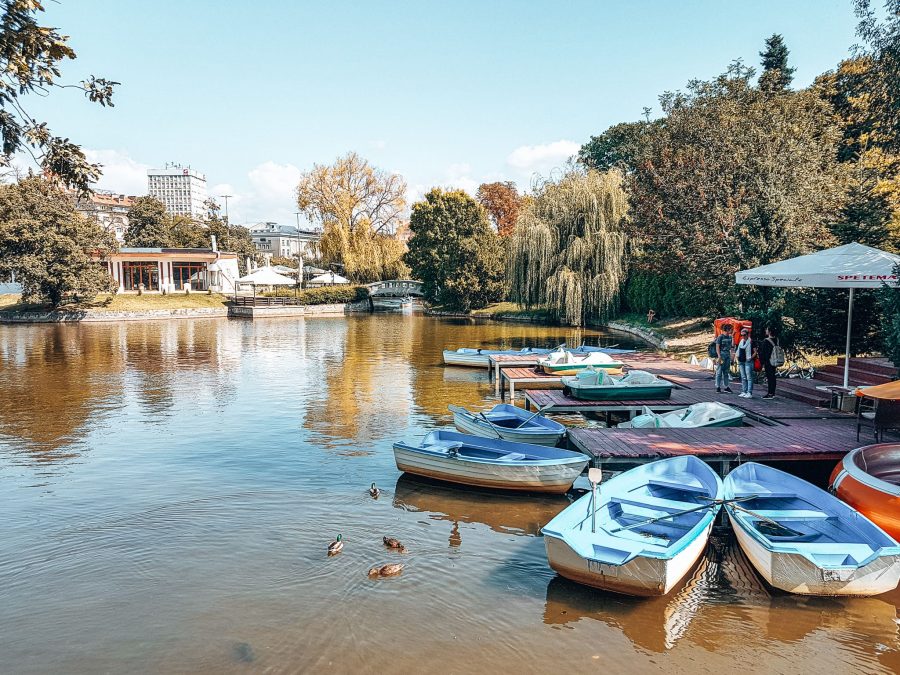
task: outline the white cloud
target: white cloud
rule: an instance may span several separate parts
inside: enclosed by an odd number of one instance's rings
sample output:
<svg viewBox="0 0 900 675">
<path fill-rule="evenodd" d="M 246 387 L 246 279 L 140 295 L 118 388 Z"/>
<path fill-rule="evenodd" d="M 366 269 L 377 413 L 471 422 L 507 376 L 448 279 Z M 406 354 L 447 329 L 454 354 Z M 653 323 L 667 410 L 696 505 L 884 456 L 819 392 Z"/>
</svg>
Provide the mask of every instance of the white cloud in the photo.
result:
<svg viewBox="0 0 900 675">
<path fill-rule="evenodd" d="M 532 171 L 545 170 L 557 166 L 579 151 L 580 145 L 572 141 L 563 140 L 537 145 L 523 145 L 512 151 L 507 158 L 507 163 L 514 168 L 526 171 Z"/>
<path fill-rule="evenodd" d="M 102 164 L 102 175 L 96 187 L 118 193 L 130 195 L 145 195 L 147 191 L 147 169 L 152 168 L 133 159 L 121 151 L 108 149 L 84 149 L 85 155 L 90 162 Z"/>
<path fill-rule="evenodd" d="M 272 161 L 267 161 L 254 168 L 247 174 L 253 191 L 261 198 L 267 200 L 281 200 L 291 204 L 294 200 L 294 192 L 299 182 L 302 173 L 300 169 L 292 164 L 279 164 Z"/>
</svg>

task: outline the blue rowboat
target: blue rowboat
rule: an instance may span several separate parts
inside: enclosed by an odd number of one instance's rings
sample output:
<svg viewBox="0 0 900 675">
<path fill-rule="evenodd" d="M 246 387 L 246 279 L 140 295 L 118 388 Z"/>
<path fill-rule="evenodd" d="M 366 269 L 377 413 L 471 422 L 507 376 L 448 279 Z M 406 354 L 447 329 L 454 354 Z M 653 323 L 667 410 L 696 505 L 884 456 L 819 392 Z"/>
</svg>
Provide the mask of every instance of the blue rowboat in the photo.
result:
<svg viewBox="0 0 900 675">
<path fill-rule="evenodd" d="M 481 414 L 471 412 L 463 408 L 451 405 L 449 409 L 454 413 L 454 424 L 460 432 L 488 438 L 499 438 L 510 441 L 550 446 L 556 446 L 566 434 L 566 428 L 560 423 L 509 404 L 499 404 L 489 411 Z"/>
<path fill-rule="evenodd" d="M 559 349 L 527 347 L 519 350 L 511 349 L 495 349 L 461 348 L 454 350 L 443 350 L 443 360 L 446 365 L 485 367 L 489 365 L 489 355 L 537 356 L 543 356 Z M 635 350 L 601 347 L 591 347 L 583 345 L 576 348 L 562 348 L 566 351 L 576 354 L 602 353 L 609 354 L 621 354 L 630 353 Z"/>
<path fill-rule="evenodd" d="M 542 528 L 549 564 L 559 575 L 589 586 L 634 596 L 665 595 L 686 575 L 704 551 L 721 500 L 722 482 L 709 466 L 694 456 L 687 455 L 662 460 L 639 466 L 615 477 L 599 487 L 596 509 L 592 508 L 592 495 L 587 493 Z M 592 522 L 595 518 L 597 531 L 592 531 Z"/>
<path fill-rule="evenodd" d="M 726 503 L 726 510 L 740 546 L 759 573 L 771 586 L 787 592 L 811 595 L 841 595 L 864 596 L 880 594 L 895 589 L 900 579 L 900 546 L 886 533 L 856 510 L 825 491 L 801 479 L 774 468 L 754 463 L 746 463 L 733 470 L 724 481 L 725 499 L 741 499 L 738 503 Z"/>
<path fill-rule="evenodd" d="M 427 434 L 420 443 L 398 442 L 393 445 L 396 464 L 399 470 L 415 475 L 467 485 L 508 490 L 557 493 L 565 493 L 587 465 L 588 458 L 581 453 L 542 446 L 485 438 L 449 431 L 438 430 Z"/>
</svg>

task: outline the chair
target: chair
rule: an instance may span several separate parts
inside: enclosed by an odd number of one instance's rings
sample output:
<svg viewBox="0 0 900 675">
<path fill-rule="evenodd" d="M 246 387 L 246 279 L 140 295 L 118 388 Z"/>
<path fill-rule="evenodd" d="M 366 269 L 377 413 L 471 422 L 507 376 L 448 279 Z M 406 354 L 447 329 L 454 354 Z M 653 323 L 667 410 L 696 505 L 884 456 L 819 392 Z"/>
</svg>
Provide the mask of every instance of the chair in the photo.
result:
<svg viewBox="0 0 900 675">
<path fill-rule="evenodd" d="M 857 409 L 857 441 L 859 441 L 861 427 L 872 427 L 876 443 L 881 442 L 883 433 L 890 430 L 900 431 L 900 401 L 881 399 L 877 399 L 871 409 L 861 405 Z"/>
</svg>

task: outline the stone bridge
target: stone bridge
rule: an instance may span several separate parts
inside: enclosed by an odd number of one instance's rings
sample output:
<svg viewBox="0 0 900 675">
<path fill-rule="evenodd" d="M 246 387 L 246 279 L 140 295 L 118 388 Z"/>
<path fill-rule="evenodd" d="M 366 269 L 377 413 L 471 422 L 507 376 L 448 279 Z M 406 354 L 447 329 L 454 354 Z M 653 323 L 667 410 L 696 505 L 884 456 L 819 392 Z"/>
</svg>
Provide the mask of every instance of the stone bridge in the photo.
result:
<svg viewBox="0 0 900 675">
<path fill-rule="evenodd" d="M 422 282 L 411 280 L 387 280 L 366 284 L 369 290 L 370 296 L 374 298 L 381 297 L 401 297 L 412 296 L 423 297 Z"/>
</svg>

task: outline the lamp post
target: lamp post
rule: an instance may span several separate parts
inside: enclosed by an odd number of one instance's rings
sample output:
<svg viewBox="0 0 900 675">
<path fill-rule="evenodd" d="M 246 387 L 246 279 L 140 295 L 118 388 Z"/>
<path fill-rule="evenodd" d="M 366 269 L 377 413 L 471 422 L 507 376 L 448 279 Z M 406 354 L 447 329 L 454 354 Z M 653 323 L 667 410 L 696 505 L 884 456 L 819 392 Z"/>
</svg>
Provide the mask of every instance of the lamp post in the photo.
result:
<svg viewBox="0 0 900 675">
<path fill-rule="evenodd" d="M 231 224 L 229 223 L 228 208 L 228 199 L 232 197 L 233 195 L 228 194 L 230 195 L 221 195 L 219 196 L 225 200 L 225 218 L 226 224 Z"/>
</svg>

